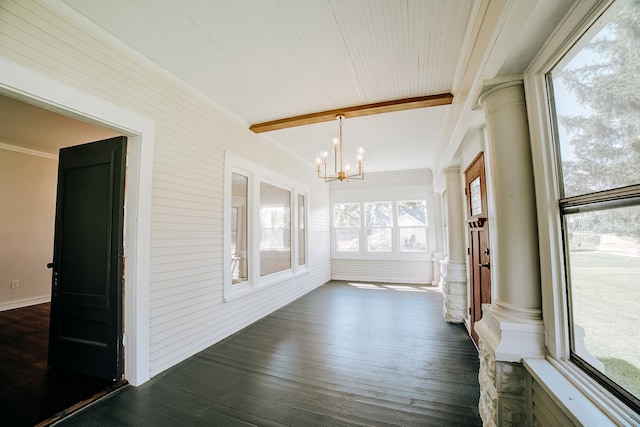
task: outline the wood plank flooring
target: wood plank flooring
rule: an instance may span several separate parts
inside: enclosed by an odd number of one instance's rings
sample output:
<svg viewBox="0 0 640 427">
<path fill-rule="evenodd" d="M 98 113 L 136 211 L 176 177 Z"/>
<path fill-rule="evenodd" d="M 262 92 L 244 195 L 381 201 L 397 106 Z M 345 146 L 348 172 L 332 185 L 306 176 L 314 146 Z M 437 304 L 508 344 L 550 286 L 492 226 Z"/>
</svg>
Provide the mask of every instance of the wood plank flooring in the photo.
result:
<svg viewBox="0 0 640 427">
<path fill-rule="evenodd" d="M 441 294 L 434 288 L 377 284 L 355 286 L 334 280 L 136 388 L 128 386 L 62 421 L 60 426 L 121 425 L 144 426 L 394 426 L 481 426 L 477 408 L 479 395 L 477 354 L 464 326 L 444 323 L 441 313 Z"/>
<path fill-rule="evenodd" d="M 0 312 L 0 426 L 32 426 L 46 420 L 54 418 L 58 414 L 67 411 L 79 402 L 90 399 L 98 394 L 107 392 L 112 386 L 111 382 L 75 374 L 47 369 L 48 336 L 50 304 L 46 303 L 23 308 Z"/>
</svg>

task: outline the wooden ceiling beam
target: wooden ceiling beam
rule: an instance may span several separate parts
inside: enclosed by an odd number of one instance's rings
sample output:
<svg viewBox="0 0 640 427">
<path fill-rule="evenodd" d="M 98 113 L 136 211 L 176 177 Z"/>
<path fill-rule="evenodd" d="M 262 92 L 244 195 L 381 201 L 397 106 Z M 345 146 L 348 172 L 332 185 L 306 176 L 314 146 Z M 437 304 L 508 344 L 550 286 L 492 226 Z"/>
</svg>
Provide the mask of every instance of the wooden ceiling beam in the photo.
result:
<svg viewBox="0 0 640 427">
<path fill-rule="evenodd" d="M 262 133 L 286 128 L 318 123 L 335 120 L 337 115 L 342 115 L 346 118 L 356 117 L 421 108 L 451 104 L 453 100 L 453 96 L 450 92 L 441 94 L 422 96 L 381 102 L 343 108 L 308 114 L 266 122 L 254 124 L 250 126 L 250 130 L 256 133 Z"/>
</svg>

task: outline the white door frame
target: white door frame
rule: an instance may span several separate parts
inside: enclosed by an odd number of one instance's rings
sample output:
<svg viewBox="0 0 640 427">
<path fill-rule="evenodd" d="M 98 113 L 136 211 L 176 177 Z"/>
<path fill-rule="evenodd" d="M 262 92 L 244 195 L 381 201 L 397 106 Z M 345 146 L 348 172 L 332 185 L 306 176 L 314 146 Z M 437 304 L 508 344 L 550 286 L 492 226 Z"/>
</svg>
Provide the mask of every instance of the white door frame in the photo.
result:
<svg viewBox="0 0 640 427">
<path fill-rule="evenodd" d="M 153 153 L 155 133 L 155 121 L 128 110 L 4 59 L 0 57 L 0 93 L 91 124 L 110 129 L 128 136 L 127 171 L 126 178 L 124 239 L 126 263 L 124 293 L 124 376 L 129 383 L 136 386 L 150 379 L 150 328 L 149 305 L 150 247 L 150 229 Z"/>
</svg>

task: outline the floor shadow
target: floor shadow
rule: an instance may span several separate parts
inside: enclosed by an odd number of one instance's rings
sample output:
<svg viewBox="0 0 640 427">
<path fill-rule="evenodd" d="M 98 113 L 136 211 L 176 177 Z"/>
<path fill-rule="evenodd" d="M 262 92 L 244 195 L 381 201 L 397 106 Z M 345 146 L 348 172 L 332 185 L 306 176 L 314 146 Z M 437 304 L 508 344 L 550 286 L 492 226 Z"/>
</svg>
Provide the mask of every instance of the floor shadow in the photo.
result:
<svg viewBox="0 0 640 427">
<path fill-rule="evenodd" d="M 79 402 L 87 402 L 103 395 L 120 385 L 109 381 L 71 373 L 47 369 L 48 336 L 50 304 L 46 303 L 23 308 L 0 312 L 0 424 L 11 426 L 33 426 L 41 423 L 48 424 L 47 419 L 52 422 L 77 407 Z"/>
</svg>

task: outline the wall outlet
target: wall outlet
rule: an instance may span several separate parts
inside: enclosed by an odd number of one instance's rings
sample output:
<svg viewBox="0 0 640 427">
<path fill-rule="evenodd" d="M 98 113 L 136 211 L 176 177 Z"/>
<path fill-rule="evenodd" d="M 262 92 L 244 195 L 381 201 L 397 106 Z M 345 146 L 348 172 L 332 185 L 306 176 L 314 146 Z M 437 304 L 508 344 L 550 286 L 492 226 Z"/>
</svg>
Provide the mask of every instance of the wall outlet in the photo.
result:
<svg viewBox="0 0 640 427">
<path fill-rule="evenodd" d="M 19 288 L 20 286 L 19 280 L 12 280 L 11 283 L 11 288 L 14 289 Z"/>
</svg>

